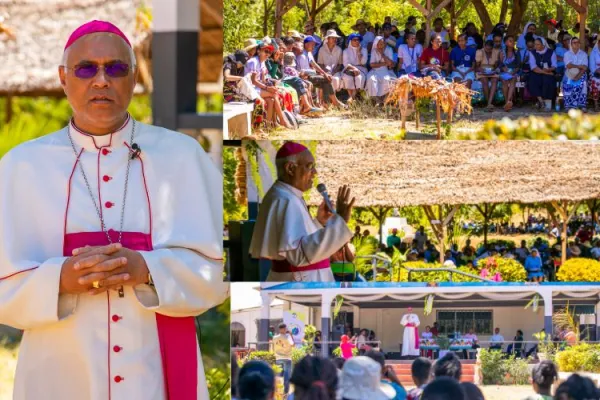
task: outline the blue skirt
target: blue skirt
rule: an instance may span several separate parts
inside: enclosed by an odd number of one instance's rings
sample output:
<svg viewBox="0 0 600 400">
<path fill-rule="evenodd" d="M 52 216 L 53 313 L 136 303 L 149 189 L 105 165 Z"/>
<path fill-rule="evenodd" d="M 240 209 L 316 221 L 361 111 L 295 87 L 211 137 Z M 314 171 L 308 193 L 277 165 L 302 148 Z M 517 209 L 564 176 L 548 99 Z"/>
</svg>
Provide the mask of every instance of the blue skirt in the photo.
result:
<svg viewBox="0 0 600 400">
<path fill-rule="evenodd" d="M 577 81 L 573 81 L 565 75 L 563 79 L 563 90 L 565 109 L 573 108 L 585 108 L 587 105 L 587 72 Z"/>
</svg>

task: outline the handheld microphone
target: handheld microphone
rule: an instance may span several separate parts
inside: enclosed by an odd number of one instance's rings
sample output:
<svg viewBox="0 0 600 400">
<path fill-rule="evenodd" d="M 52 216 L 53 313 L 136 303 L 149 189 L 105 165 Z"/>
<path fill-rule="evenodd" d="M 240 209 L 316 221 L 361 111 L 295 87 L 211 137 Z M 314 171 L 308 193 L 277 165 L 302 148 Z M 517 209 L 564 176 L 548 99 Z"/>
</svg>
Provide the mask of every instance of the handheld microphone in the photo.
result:
<svg viewBox="0 0 600 400">
<path fill-rule="evenodd" d="M 333 207 L 328 194 L 325 184 L 321 183 L 317 185 L 317 190 L 321 195 L 330 211 L 335 214 L 336 212 L 335 208 Z"/>
</svg>

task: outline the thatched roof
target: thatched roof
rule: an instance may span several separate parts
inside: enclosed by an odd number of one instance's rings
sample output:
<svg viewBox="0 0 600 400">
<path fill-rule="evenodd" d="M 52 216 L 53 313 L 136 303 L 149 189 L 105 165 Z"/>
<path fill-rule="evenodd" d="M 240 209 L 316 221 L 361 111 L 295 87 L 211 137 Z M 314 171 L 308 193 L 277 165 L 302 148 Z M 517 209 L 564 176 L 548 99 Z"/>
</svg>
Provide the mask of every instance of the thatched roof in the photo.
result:
<svg viewBox="0 0 600 400">
<path fill-rule="evenodd" d="M 530 203 L 563 200 L 577 201 L 600 197 L 600 142 L 552 141 L 322 141 L 317 144 L 316 159 L 319 181 L 326 184 L 333 199 L 339 185 L 349 184 L 357 199 L 356 206 L 380 206 L 399 207 L 413 205 L 504 203 L 509 202 Z M 322 200 L 315 189 L 311 192 L 310 205 L 318 205 Z"/>
<path fill-rule="evenodd" d="M 151 53 L 150 49 L 151 31 L 146 27 L 136 27 L 136 19 L 139 7 L 144 4 L 151 8 L 152 1 L 134 0 L 0 0 L 0 96 L 10 93 L 16 95 L 47 95 L 63 96 L 57 74 L 57 67 L 61 60 L 64 45 L 72 31 L 83 23 L 95 19 L 113 21 L 129 38 L 136 49 L 136 56 L 144 55 L 145 68 L 149 72 L 140 78 L 146 88 L 151 89 L 152 85 L 149 75 L 151 68 Z M 200 0 L 201 4 L 200 10 L 199 67 L 198 82 L 217 82 L 221 74 L 222 56 L 222 0 Z M 139 84 L 135 92 L 144 90 Z"/>
<path fill-rule="evenodd" d="M 71 32 L 83 23 L 95 19 L 114 21 L 136 47 L 145 39 L 146 34 L 136 32 L 136 9 L 141 4 L 140 0 L 0 0 L 0 14 L 1 22 L 6 31 L 0 35 L 0 93 L 61 95 L 62 91 L 58 78 L 57 67 L 60 64 L 64 46 Z"/>
</svg>

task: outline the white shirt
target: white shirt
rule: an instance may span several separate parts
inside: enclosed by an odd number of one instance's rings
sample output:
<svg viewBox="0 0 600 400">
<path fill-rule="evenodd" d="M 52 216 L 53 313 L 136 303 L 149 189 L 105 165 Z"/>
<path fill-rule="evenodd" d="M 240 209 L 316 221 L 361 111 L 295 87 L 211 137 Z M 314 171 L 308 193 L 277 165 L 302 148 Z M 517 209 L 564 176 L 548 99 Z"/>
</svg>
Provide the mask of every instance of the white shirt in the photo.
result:
<svg viewBox="0 0 600 400">
<path fill-rule="evenodd" d="M 334 68 L 338 65 L 342 64 L 342 49 L 336 45 L 331 51 L 326 43 L 319 50 L 317 62 L 320 64 L 330 68 L 330 72 L 333 72 Z"/>
<path fill-rule="evenodd" d="M 287 260 L 292 266 L 299 267 L 308 266 L 326 260 L 351 240 L 353 234 L 342 217 L 335 213 L 324 227 L 314 218 L 310 214 L 303 199 L 301 191 L 281 181 L 277 181 L 266 194 L 260 207 L 253 234 L 249 251 L 253 258 L 260 258 L 274 260 Z M 299 272 L 278 272 L 270 271 L 267 281 L 283 282 L 288 281 L 320 281 L 333 282 L 334 278 L 330 268 Z"/>
<path fill-rule="evenodd" d="M 576 53 L 570 50 L 570 51 L 566 52 L 564 56 L 564 63 L 566 67 L 570 64 L 571 64 L 579 66 L 588 66 L 588 55 L 584 51 L 580 50 Z"/>
<path fill-rule="evenodd" d="M 151 233 L 153 250 L 141 252 L 156 284 L 154 289 L 147 285 L 125 286 L 122 299 L 114 290 L 93 296 L 86 294 L 59 294 L 61 268 L 67 257 L 63 256 L 64 233 L 101 232 L 100 220 L 93 205 L 67 134 L 69 129 L 77 151 L 83 150 L 79 159 L 87 176 L 96 201 L 101 206 L 107 230 L 119 230 L 126 167 L 129 151 L 123 142 L 130 142 L 131 120 L 123 129 L 111 135 L 93 137 L 68 128 L 22 144 L 13 149 L 0 160 L 0 323 L 24 330 L 15 379 L 14 396 L 15 400 L 62 399 L 116 400 L 127 399 L 166 399 L 156 313 L 176 317 L 195 316 L 222 302 L 227 294 L 227 285 L 222 282 L 222 176 L 196 140 L 185 135 L 137 122 L 134 140 L 142 150 L 140 158 L 131 162 L 123 231 Z M 200 354 L 197 350 L 197 399 L 209 399 Z M 117 375 L 125 379 L 119 383 L 113 381 Z M 112 350 L 114 345 L 122 347 L 118 353 Z M 110 200 L 115 207 L 105 206 Z"/>
<path fill-rule="evenodd" d="M 412 73 L 418 69 L 418 61 L 422 54 L 423 50 L 422 46 L 417 43 L 413 48 L 409 48 L 407 44 L 403 44 L 399 47 L 398 52 L 398 58 L 402 60 L 402 68 L 406 70 L 411 70 Z"/>
<path fill-rule="evenodd" d="M 367 51 L 365 48 L 361 47 L 355 48 L 350 46 L 343 51 L 343 65 L 346 66 L 350 65 L 357 66 L 365 66 L 368 58 Z M 359 62 L 358 55 L 360 51 L 361 58 Z"/>
<path fill-rule="evenodd" d="M 313 53 L 311 52 L 304 51 L 304 52 L 296 57 L 297 67 L 298 71 L 302 71 L 312 69 L 311 63 L 315 61 L 314 60 Z"/>
</svg>

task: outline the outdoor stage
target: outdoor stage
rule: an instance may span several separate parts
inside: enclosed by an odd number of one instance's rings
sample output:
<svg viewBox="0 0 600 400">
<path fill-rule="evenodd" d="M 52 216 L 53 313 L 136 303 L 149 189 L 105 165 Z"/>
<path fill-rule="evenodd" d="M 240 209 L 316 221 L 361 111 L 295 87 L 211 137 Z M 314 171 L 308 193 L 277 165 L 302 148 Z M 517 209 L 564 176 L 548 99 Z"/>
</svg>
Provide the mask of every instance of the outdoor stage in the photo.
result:
<svg viewBox="0 0 600 400">
<path fill-rule="evenodd" d="M 434 285 L 423 283 L 320 283 L 299 283 L 261 284 L 260 294 L 263 304 L 253 309 L 234 311 L 231 317 L 232 324 L 245 331 L 245 340 L 238 345 L 249 347 L 268 343 L 269 328 L 273 326 L 273 320 L 281 317 L 283 311 L 297 312 L 306 315 L 305 323 L 313 325 L 322 332 L 322 339 L 331 338 L 330 347 L 336 348 L 340 336 L 350 325 L 354 330 L 367 329 L 375 331 L 382 350 L 391 360 L 400 359 L 400 350 L 403 330 L 400 324 L 400 319 L 410 305 L 421 321 L 420 332 L 437 320 L 442 327 L 451 327 L 454 319 L 455 326 L 469 326 L 471 319 L 480 343 L 486 343 L 498 326 L 508 345 L 518 329 L 523 330 L 526 348 L 534 344 L 535 340 L 532 335 L 544 328 L 548 333 L 553 331 L 552 314 L 568 304 L 578 314 L 587 314 L 588 329 L 595 334 L 600 324 L 600 283 L 545 283 L 539 284 L 521 283 L 438 283 Z M 424 314 L 425 299 L 429 294 L 434 296 L 432 311 L 429 315 Z M 524 308 L 537 294 L 539 309 Z M 336 297 L 338 302 L 343 301 L 336 318 L 332 317 Z M 275 299 L 281 300 L 278 305 L 270 306 Z"/>
</svg>

